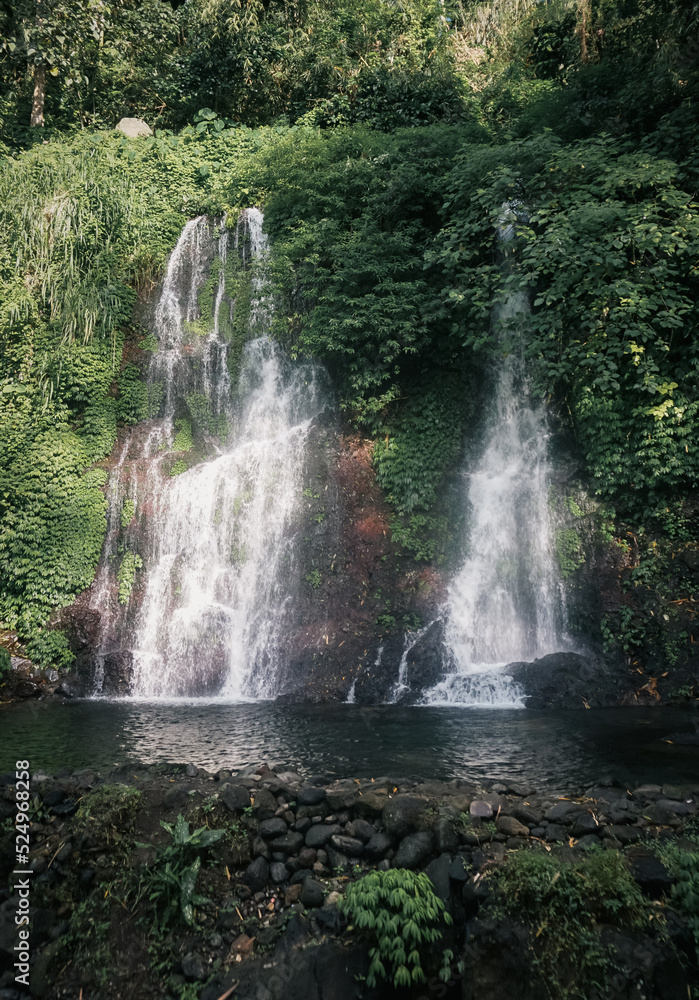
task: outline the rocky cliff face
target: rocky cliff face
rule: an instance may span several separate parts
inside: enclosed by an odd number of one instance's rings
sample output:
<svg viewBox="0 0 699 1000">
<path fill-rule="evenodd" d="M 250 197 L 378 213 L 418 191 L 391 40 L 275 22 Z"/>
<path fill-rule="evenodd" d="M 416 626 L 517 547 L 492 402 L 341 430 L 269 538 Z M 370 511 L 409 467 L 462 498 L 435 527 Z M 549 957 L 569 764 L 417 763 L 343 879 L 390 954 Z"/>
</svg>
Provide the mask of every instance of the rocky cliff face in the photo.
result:
<svg viewBox="0 0 699 1000">
<path fill-rule="evenodd" d="M 452 668 L 444 632 L 443 610 L 448 577 L 440 568 L 415 562 L 403 554 L 391 537 L 391 512 L 373 471 L 370 442 L 349 431 L 341 432 L 333 418 L 325 414 L 312 427 L 304 470 L 304 500 L 297 527 L 300 537 L 301 584 L 284 619 L 282 669 L 278 675 L 276 697 L 294 702 L 355 701 L 361 703 L 416 702 Z M 505 671 L 524 691 L 527 708 L 580 708 L 654 703 L 672 699 L 672 688 L 664 677 L 660 689 L 646 682 L 635 668 L 589 643 L 587 654 L 555 653 L 532 662 L 510 664 Z M 111 625 L 109 645 L 103 644 L 104 623 L 99 609 L 94 607 L 94 593 L 87 592 L 61 615 L 70 633 L 77 662 L 66 689 L 78 694 L 92 691 L 98 672 L 102 692 L 110 697 L 130 694 L 133 673 L 132 634 L 124 620 Z M 599 584 L 576 582 L 571 611 L 578 615 L 583 628 L 623 598 L 617 566 L 603 561 L 587 571 Z M 142 577 L 131 595 L 132 616 L 144 594 Z M 396 691 L 402 659 L 405 672 L 403 690 Z M 404 620 L 414 623 L 412 632 L 405 629 Z"/>
<path fill-rule="evenodd" d="M 580 467 L 570 440 L 550 464 L 545 411 L 510 405 L 516 379 L 504 379 L 500 411 L 489 422 L 488 462 L 470 456 L 466 479 L 488 489 L 442 487 L 442 494 L 456 497 L 453 521 L 468 520 L 472 547 L 458 566 L 454 551 L 439 565 L 413 559 L 392 534 L 393 512 L 375 476 L 372 442 L 340 422 L 328 375 L 319 365 L 292 363 L 268 334 L 272 312 L 260 270 L 250 265 L 267 253 L 260 212 L 251 209 L 232 237 L 203 217 L 186 224 L 158 295 L 140 303 L 137 322 L 159 334 L 127 341 L 116 394 L 133 397 L 132 425 L 122 426 L 111 457 L 101 464 L 107 473 L 108 530 L 94 584 L 53 622 L 66 630 L 76 661 L 63 693 L 273 697 L 298 702 L 419 703 L 426 692 L 464 668 L 465 650 L 489 649 L 488 662 L 523 655 L 538 659 L 510 664 L 499 676 L 511 679 L 527 708 L 572 708 L 694 700 L 699 689 L 699 661 L 693 641 L 694 598 L 669 601 L 666 594 L 634 579 L 640 542 L 612 537 L 608 515 L 575 478 Z M 669 566 L 669 586 L 688 587 L 699 577 L 699 556 L 686 544 Z M 535 488 L 519 489 L 529 464 L 539 469 Z M 456 585 L 462 596 L 460 616 L 449 605 Z M 532 510 L 537 514 L 538 531 L 527 530 Z M 476 641 L 486 618 L 488 643 Z"/>
</svg>

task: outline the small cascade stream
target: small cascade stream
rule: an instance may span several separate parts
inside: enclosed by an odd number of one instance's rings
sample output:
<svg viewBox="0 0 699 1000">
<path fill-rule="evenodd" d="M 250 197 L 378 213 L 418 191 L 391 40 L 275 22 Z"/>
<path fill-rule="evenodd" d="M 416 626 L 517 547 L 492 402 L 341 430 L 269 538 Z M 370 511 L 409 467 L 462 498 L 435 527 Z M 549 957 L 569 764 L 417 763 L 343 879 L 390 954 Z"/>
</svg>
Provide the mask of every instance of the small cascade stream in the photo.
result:
<svg viewBox="0 0 699 1000">
<path fill-rule="evenodd" d="M 520 350 L 502 359 L 487 417 L 482 453 L 468 477 L 466 500 L 470 514 L 469 555 L 450 586 L 446 615 L 446 641 L 455 669 L 424 696 L 427 703 L 499 707 L 523 707 L 522 691 L 499 668 L 514 661 L 531 660 L 564 647 L 561 634 L 563 611 L 560 581 L 553 548 L 554 533 L 549 510 L 551 471 L 546 414 L 543 402 L 532 400 Z M 512 329 L 530 308 L 526 292 L 512 293 L 494 315 L 494 324 Z M 505 204 L 499 230 L 500 243 L 506 245 L 513 237 L 516 209 Z"/>
<path fill-rule="evenodd" d="M 284 646 L 285 623 L 298 581 L 295 522 L 300 504 L 307 438 L 313 420 L 327 406 L 328 394 L 321 368 L 310 364 L 292 364 L 267 334 L 272 304 L 265 294 L 265 259 L 267 243 L 258 209 L 244 211 L 235 230 L 216 229 L 205 216 L 188 222 L 171 256 L 152 324 L 159 344 L 150 364 L 149 391 L 159 408 L 132 463 L 132 472 L 139 480 L 139 530 L 131 529 L 122 544 L 137 536 L 136 549 L 144 567 L 136 574 L 137 600 L 129 596 L 127 608 L 113 615 L 105 588 L 114 575 L 105 552 L 93 602 L 108 625 L 115 616 L 117 629 L 129 636 L 130 694 L 140 699 L 207 696 L 231 700 L 272 697 Z M 125 488 L 110 486 L 115 516 Z M 115 476 L 121 478 L 128 441 Z M 229 292 L 233 284 L 247 311 Z M 208 292 L 210 307 L 201 304 Z"/>
</svg>

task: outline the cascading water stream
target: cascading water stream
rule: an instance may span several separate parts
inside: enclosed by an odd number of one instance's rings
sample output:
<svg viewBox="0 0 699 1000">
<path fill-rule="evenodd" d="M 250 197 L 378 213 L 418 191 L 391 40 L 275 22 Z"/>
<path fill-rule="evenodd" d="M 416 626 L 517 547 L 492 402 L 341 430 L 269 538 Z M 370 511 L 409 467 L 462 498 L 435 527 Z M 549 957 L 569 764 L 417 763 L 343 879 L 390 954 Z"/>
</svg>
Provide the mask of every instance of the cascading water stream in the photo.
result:
<svg viewBox="0 0 699 1000">
<path fill-rule="evenodd" d="M 313 365 L 292 364 L 267 334 L 272 305 L 265 295 L 264 263 L 267 246 L 259 210 L 248 209 L 232 233 L 222 227 L 217 241 L 209 220 L 203 217 L 187 223 L 170 260 L 153 321 L 159 347 L 150 365 L 150 387 L 161 385 L 162 417 L 153 423 L 142 447 L 141 467 L 145 469 L 146 493 L 141 502 L 145 529 L 138 550 L 143 561 L 141 599 L 128 607 L 124 627 L 131 635 L 131 695 L 142 698 L 214 696 L 230 700 L 272 697 L 284 647 L 285 617 L 298 585 L 295 520 L 298 516 L 307 440 L 311 424 L 328 403 L 322 370 Z M 227 290 L 228 261 L 232 256 L 248 278 L 249 305 L 243 338 L 235 361 L 237 388 L 232 387 L 229 367 L 234 311 L 238 306 Z M 168 456 L 190 444 L 195 417 L 213 456 L 181 472 Z M 211 290 L 211 317 L 202 316 L 201 295 L 207 281 Z M 219 277 L 211 269 L 215 260 Z"/>
<path fill-rule="evenodd" d="M 306 438 L 312 419 L 324 407 L 313 368 L 287 366 L 278 349 L 268 338 L 258 338 L 246 346 L 241 379 L 246 400 L 233 450 L 182 475 L 160 493 L 156 515 L 157 529 L 152 535 L 147 586 L 135 641 L 134 695 L 146 697 L 213 692 L 230 699 L 273 696 L 285 607 L 291 596 L 289 585 L 295 574 L 294 537 L 289 530 L 301 490 L 301 476 Z"/>
<path fill-rule="evenodd" d="M 562 602 L 560 583 L 553 550 L 553 529 L 549 513 L 550 464 L 546 415 L 543 403 L 532 401 L 520 351 L 509 354 L 502 362 L 487 419 L 482 455 L 468 477 L 468 506 L 471 514 L 468 558 L 451 584 L 446 612 L 446 642 L 454 662 L 454 671 L 427 693 L 427 702 L 500 707 L 523 707 L 521 689 L 499 669 L 509 662 L 533 659 L 562 648 L 561 634 Z M 530 309 L 526 292 L 512 293 L 494 318 L 497 323 L 516 328 L 517 320 Z M 505 206 L 498 236 L 505 243 L 512 238 L 516 212 L 512 206 Z"/>
</svg>

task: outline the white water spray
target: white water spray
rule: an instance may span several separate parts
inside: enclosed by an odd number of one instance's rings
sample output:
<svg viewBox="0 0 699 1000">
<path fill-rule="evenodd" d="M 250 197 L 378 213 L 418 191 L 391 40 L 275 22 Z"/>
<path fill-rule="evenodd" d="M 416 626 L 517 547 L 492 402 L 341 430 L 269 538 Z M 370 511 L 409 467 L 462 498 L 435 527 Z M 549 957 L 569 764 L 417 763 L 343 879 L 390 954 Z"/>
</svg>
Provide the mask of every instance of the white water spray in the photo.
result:
<svg viewBox="0 0 699 1000">
<path fill-rule="evenodd" d="M 425 695 L 428 703 L 523 707 L 522 691 L 501 671 L 504 665 L 519 660 L 531 660 L 561 648 L 561 589 L 553 549 L 553 528 L 549 512 L 549 489 L 551 477 L 546 416 L 543 403 L 532 401 L 519 349 L 502 360 L 488 416 L 482 455 L 468 477 L 467 501 L 471 517 L 468 557 L 450 587 L 446 617 L 446 640 L 457 669 Z M 517 319 L 530 309 L 525 292 L 512 293 L 495 316 L 496 322 L 516 327 Z M 504 206 L 499 233 L 502 242 L 511 240 L 516 217 L 512 206 Z"/>
<path fill-rule="evenodd" d="M 171 256 L 154 320 L 159 347 L 150 366 L 150 383 L 163 385 L 164 418 L 156 421 L 142 446 L 147 478 L 145 543 L 141 542 L 143 592 L 132 629 L 132 695 L 141 698 L 215 696 L 230 700 L 274 697 L 291 605 L 299 580 L 296 543 L 307 439 L 313 419 L 325 408 L 327 396 L 320 368 L 313 365 L 292 365 L 267 334 L 273 306 L 265 291 L 264 261 L 267 247 L 261 212 L 253 208 L 243 213 L 234 234 L 223 229 L 215 241 L 210 220 L 203 217 L 187 223 Z M 232 388 L 228 366 L 229 336 L 235 305 L 226 292 L 226 264 L 233 252 L 253 271 L 247 329 L 250 338 L 243 348 L 236 394 Z M 210 442 L 219 456 L 169 476 L 171 450 L 184 400 L 199 407 L 214 430 Z M 208 329 L 202 327 L 201 293 L 215 258 L 219 268 Z"/>
</svg>

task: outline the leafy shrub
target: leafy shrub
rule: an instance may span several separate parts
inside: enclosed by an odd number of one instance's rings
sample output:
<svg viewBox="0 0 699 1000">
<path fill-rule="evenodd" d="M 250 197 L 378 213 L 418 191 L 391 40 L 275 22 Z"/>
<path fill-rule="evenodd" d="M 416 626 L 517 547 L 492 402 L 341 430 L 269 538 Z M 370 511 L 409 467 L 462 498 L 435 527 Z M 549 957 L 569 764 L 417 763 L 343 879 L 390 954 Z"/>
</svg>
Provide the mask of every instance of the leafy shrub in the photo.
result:
<svg viewBox="0 0 699 1000">
<path fill-rule="evenodd" d="M 674 883 L 671 890 L 671 902 L 681 915 L 694 938 L 698 962 L 699 960 L 699 827 L 695 819 L 684 827 L 684 837 L 694 844 L 694 850 L 688 851 L 681 849 L 674 840 L 656 844 L 653 848 L 674 879 Z"/>
<path fill-rule="evenodd" d="M 534 956 L 534 965 L 551 1000 L 587 996 L 587 988 L 604 973 L 613 955 L 600 944 L 598 925 L 611 924 L 641 931 L 647 925 L 650 905 L 633 879 L 619 852 L 594 850 L 580 860 L 571 861 L 536 850 L 521 850 L 510 855 L 506 865 L 491 877 L 499 891 L 496 905 L 517 920 L 524 919 L 533 926 L 530 946 Z"/>
<path fill-rule="evenodd" d="M 370 951 L 371 962 L 367 982 L 370 987 L 375 986 L 380 978 L 391 981 L 395 987 L 409 987 L 412 982 L 422 982 L 425 978 L 422 964 L 425 947 L 439 941 L 442 935 L 440 924 L 451 925 L 452 918 L 435 892 L 428 875 L 403 869 L 396 869 L 386 872 L 374 871 L 349 886 L 338 906 L 358 931 L 368 936 L 373 944 Z M 449 979 L 451 961 L 454 954 L 448 949 L 443 952 L 439 978 L 445 982 Z"/>
<path fill-rule="evenodd" d="M 131 829 L 143 795 L 140 790 L 132 786 L 121 784 L 106 784 L 100 786 L 82 798 L 76 817 L 79 826 L 96 831 L 107 840 L 121 839 L 124 830 Z"/>
<path fill-rule="evenodd" d="M 59 669 L 68 669 L 76 658 L 70 649 L 67 637 L 63 631 L 44 628 L 34 633 L 33 638 L 26 644 L 26 651 L 28 658 L 38 665 L 45 668 L 52 667 Z"/>
<path fill-rule="evenodd" d="M 678 860 L 675 873 L 677 880 L 672 889 L 672 903 L 679 910 L 694 938 L 697 955 L 699 961 L 699 850 L 693 853 L 686 852 Z"/>
<path fill-rule="evenodd" d="M 188 822 L 179 814 L 174 825 L 161 820 L 161 826 L 171 835 L 172 841 L 159 851 L 155 861 L 145 877 L 150 901 L 154 904 L 156 925 L 164 929 L 180 918 L 190 927 L 194 922 L 194 908 L 207 900 L 195 892 L 196 881 L 201 864 L 201 853 L 222 838 L 226 832 L 221 829 L 209 829 L 202 827 L 191 832 Z"/>
<path fill-rule="evenodd" d="M 135 424 L 156 415 L 159 411 L 162 398 L 162 385 L 158 383 L 146 383 L 142 378 L 139 368 L 132 364 L 126 364 L 118 379 L 119 389 L 119 397 L 117 401 L 117 413 L 120 420 L 127 424 Z"/>
</svg>

